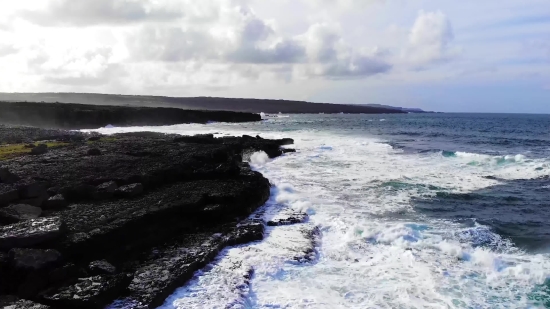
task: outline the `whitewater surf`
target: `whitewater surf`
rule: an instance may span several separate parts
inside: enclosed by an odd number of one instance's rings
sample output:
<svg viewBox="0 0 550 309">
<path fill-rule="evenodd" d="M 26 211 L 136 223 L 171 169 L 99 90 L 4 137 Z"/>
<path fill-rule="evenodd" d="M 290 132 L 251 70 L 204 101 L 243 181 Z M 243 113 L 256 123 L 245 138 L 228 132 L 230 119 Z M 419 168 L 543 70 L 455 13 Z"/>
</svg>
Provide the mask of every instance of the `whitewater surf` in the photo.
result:
<svg viewBox="0 0 550 309">
<path fill-rule="evenodd" d="M 550 123 L 550 117 L 499 119 L 478 117 L 468 118 L 470 125 L 456 131 L 456 123 L 465 122 L 462 115 L 293 115 L 287 118 L 271 118 L 260 123 L 234 124 L 180 125 L 164 127 L 106 128 L 98 130 L 105 134 L 143 130 L 182 134 L 212 133 L 217 136 L 246 134 L 268 138 L 292 137 L 297 151 L 271 161 L 262 152 L 250 156 L 251 165 L 273 183 L 272 196 L 268 203 L 253 216 L 268 221 L 287 213 L 305 213 L 309 218 L 303 223 L 267 227 L 264 241 L 225 249 L 211 265 L 195 274 L 192 280 L 169 297 L 161 308 L 530 308 L 546 308 L 550 303 L 547 288 L 550 265 L 549 245 L 550 219 L 548 212 L 550 159 L 547 129 Z M 519 133 L 506 133 L 511 121 Z"/>
</svg>

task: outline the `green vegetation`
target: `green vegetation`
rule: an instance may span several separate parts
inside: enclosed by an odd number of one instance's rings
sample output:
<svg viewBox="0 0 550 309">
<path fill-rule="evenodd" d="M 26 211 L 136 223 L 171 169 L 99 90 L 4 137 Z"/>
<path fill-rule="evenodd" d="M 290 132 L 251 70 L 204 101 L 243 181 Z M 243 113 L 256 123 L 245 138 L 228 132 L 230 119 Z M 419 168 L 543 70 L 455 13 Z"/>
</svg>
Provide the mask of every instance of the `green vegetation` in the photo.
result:
<svg viewBox="0 0 550 309">
<path fill-rule="evenodd" d="M 19 143 L 21 144 L 16 144 L 0 145 L 0 161 L 9 159 L 30 153 L 33 147 L 31 147 L 27 144 Z M 57 148 L 62 147 L 68 145 L 68 143 L 51 141 L 49 142 L 35 142 L 34 145 L 43 144 L 47 145 L 48 148 Z"/>
</svg>

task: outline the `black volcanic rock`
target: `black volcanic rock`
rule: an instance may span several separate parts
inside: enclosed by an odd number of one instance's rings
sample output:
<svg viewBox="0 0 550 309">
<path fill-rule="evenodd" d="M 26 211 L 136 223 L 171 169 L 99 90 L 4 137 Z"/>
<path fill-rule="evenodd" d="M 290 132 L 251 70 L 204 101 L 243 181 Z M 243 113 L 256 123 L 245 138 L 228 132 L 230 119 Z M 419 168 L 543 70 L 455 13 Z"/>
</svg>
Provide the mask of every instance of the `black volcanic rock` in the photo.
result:
<svg viewBox="0 0 550 309">
<path fill-rule="evenodd" d="M 14 201 L 16 201 L 19 197 L 18 188 L 13 185 L 6 184 L 2 183 L 0 183 L 0 207 L 5 206 Z"/>
<path fill-rule="evenodd" d="M 232 245 L 238 245 L 260 240 L 262 240 L 264 231 L 264 225 L 262 221 L 258 220 L 248 220 L 238 225 L 235 229 L 231 234 L 230 239 L 231 239 L 229 243 Z"/>
<path fill-rule="evenodd" d="M 92 156 L 97 156 L 101 155 L 101 151 L 97 148 L 92 148 L 87 150 L 87 155 Z"/>
<path fill-rule="evenodd" d="M 243 162 L 244 154 L 257 151 L 271 152 L 273 156 L 282 154 L 280 147 L 293 142 L 292 140 L 271 140 L 253 137 L 214 138 L 211 134 L 193 137 L 141 132 L 106 136 L 95 135 L 94 140 L 86 140 L 90 136 L 80 135 L 81 139 L 68 141 L 63 147 L 52 147 L 47 154 L 40 156 L 23 155 L 3 162 L 6 169 L 22 178 L 13 184 L 0 183 L 0 188 L 7 205 L 26 200 L 47 198 L 41 202 L 42 217 L 11 224 L 0 227 L 0 295 L 10 293 L 56 308 L 103 308 L 114 300 L 128 308 L 153 308 L 161 304 L 168 295 L 191 278 L 194 272 L 206 266 L 224 247 L 263 239 L 264 224 L 260 221 L 243 220 L 267 201 L 270 195 L 270 182 Z M 6 253 L 11 250 L 40 250 L 32 252 L 59 252 L 59 259 L 48 266 L 15 279 L 13 264 Z M 103 153 L 99 156 L 84 156 L 91 143 Z M 22 128 L 11 130 L 9 134 L 18 135 Z M 33 131 L 33 136 L 40 136 L 41 132 Z"/>
<path fill-rule="evenodd" d="M 18 204 L 16 205 L 12 205 L 0 209 L 0 223 L 8 224 L 31 219 L 35 219 L 39 217 L 42 213 L 42 209 L 38 207 L 33 206 L 24 204 Z"/>
<path fill-rule="evenodd" d="M 18 299 L 18 298 L 14 296 L 2 297 L 0 295 L 0 304 L 1 308 L 8 309 L 49 309 L 50 307 L 42 304 L 33 302 L 28 300 Z"/>
<path fill-rule="evenodd" d="M 19 177 L 16 175 L 15 175 L 8 170 L 8 168 L 2 167 L 0 167 L 0 183 L 10 184 L 17 183 L 15 182 L 19 181 Z"/>
<path fill-rule="evenodd" d="M 88 309 L 102 308 L 124 291 L 131 278 L 124 274 L 115 276 L 107 276 L 103 275 L 84 278 L 79 278 L 77 283 L 64 287 L 59 290 L 47 294 L 43 296 L 43 302 L 57 308 L 79 308 Z"/>
<path fill-rule="evenodd" d="M 93 275 L 111 275 L 116 273 L 116 267 L 104 260 L 97 260 L 99 261 L 94 261 L 89 264 L 89 272 Z"/>
<path fill-rule="evenodd" d="M 12 266 L 14 270 L 37 271 L 42 270 L 51 266 L 59 263 L 61 259 L 61 255 L 58 251 L 49 249 L 44 250 L 40 249 L 27 249 L 17 248 L 9 251 L 9 258 L 13 266 Z"/>
<path fill-rule="evenodd" d="M 140 195 L 143 191 L 143 185 L 140 183 L 132 183 L 134 184 L 130 184 L 119 187 L 121 188 L 116 189 L 116 194 L 121 197 L 134 197 Z"/>
<path fill-rule="evenodd" d="M 98 198 L 103 199 L 109 198 L 113 196 L 118 187 L 115 181 L 111 181 L 100 184 L 96 187 L 97 191 L 96 193 Z"/>
<path fill-rule="evenodd" d="M 0 227 L 0 250 L 7 250 L 18 247 L 29 247 L 41 244 L 48 241 L 53 240 L 61 236 L 63 232 L 63 225 L 61 219 L 58 217 L 45 217 L 43 218 L 38 218 Z"/>
<path fill-rule="evenodd" d="M 42 208 L 45 209 L 60 209 L 65 208 L 68 204 L 63 195 L 61 194 L 57 194 L 49 198 L 42 204 Z"/>
<path fill-rule="evenodd" d="M 48 150 L 47 145 L 45 144 L 40 144 L 37 146 L 32 148 L 30 152 L 31 155 L 38 155 L 45 154 Z"/>
<path fill-rule="evenodd" d="M 11 278 L 8 292 L 12 293 L 24 298 L 32 297 L 43 289 L 48 287 L 49 281 L 49 274 L 55 267 L 60 265 L 62 261 L 62 257 L 60 253 L 55 250 L 47 249 L 28 249 L 16 248 L 9 251 L 8 255 L 10 264 L 7 274 L 9 278 Z"/>
</svg>

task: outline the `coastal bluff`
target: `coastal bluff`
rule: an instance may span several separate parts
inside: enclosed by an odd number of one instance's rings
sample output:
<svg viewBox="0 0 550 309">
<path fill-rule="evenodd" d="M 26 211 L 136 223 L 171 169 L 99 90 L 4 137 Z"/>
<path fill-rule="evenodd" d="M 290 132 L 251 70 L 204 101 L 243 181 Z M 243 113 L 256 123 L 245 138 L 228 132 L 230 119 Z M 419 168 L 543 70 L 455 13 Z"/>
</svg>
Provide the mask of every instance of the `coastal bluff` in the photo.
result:
<svg viewBox="0 0 550 309">
<path fill-rule="evenodd" d="M 156 308 L 173 292 L 192 278 L 194 273 L 212 261 L 224 247 L 262 240 L 266 222 L 248 217 L 270 198 L 271 183 L 264 177 L 250 168 L 247 157 L 262 150 L 270 159 L 295 151 L 284 146 L 294 144 L 292 139 L 272 140 L 249 136 L 216 138 L 212 135 L 187 136 L 145 132 L 105 135 L 58 129 L 0 125 L 0 308 L 22 309 L 27 308 L 124 308 L 133 309 Z M 92 120 L 82 117 L 61 123 L 42 115 L 43 123 L 55 123 L 55 127 L 103 127 L 102 119 L 108 119 L 109 124 L 143 125 L 166 124 L 167 118 L 140 118 L 142 111 L 123 111 L 121 115 L 138 115 L 133 119 L 115 118 L 124 120 L 118 123 L 98 110 L 91 111 Z M 254 121 L 252 114 L 220 113 L 197 118 L 199 122 L 226 119 L 237 121 Z M 40 115 L 38 111 L 30 112 L 31 102 L 18 110 Z M 71 114 L 86 113 L 80 105 Z M 212 119 L 211 115 L 220 115 L 220 119 Z"/>
<path fill-rule="evenodd" d="M 19 125 L 65 129 L 96 129 L 107 125 L 120 126 L 155 126 L 188 123 L 227 122 L 243 122 L 260 121 L 262 117 L 258 114 L 241 112 L 222 111 L 186 110 L 181 108 L 161 107 L 145 107 L 62 103 L 14 102 L 0 102 L 0 124 L 11 125 Z"/>
</svg>

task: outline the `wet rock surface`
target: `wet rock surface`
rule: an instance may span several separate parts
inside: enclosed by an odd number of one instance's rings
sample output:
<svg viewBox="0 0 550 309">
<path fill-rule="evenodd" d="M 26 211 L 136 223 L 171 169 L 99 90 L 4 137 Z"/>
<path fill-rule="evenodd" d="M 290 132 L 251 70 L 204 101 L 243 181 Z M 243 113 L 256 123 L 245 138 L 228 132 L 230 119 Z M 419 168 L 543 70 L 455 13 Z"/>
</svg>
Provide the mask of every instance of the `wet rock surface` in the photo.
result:
<svg viewBox="0 0 550 309">
<path fill-rule="evenodd" d="M 67 142 L 61 147 L 48 148 L 47 152 L 34 155 L 27 153 L 0 162 L 0 295 L 13 295 L 42 307 L 37 308 L 131 308 L 154 308 L 162 303 L 166 297 L 192 277 L 194 272 L 209 264 L 223 248 L 263 239 L 264 221 L 245 219 L 254 211 L 264 204 L 270 196 L 270 182 L 260 174 L 251 170 L 243 158 L 256 151 L 264 151 L 271 157 L 282 155 L 281 145 L 293 144 L 290 139 L 270 140 L 250 136 L 215 138 L 211 135 L 187 136 L 169 135 L 146 132 L 119 134 L 108 136 L 56 132 L 56 138 Z M 35 141 L 34 136 L 51 136 L 51 131 L 41 132 L 35 130 L 28 139 Z M 88 155 L 88 149 L 98 149 L 101 155 Z M 13 129 L 11 135 L 26 135 Z"/>
</svg>

